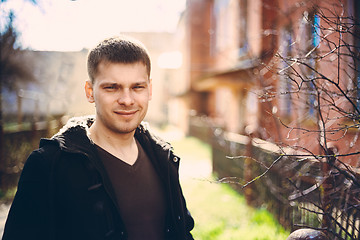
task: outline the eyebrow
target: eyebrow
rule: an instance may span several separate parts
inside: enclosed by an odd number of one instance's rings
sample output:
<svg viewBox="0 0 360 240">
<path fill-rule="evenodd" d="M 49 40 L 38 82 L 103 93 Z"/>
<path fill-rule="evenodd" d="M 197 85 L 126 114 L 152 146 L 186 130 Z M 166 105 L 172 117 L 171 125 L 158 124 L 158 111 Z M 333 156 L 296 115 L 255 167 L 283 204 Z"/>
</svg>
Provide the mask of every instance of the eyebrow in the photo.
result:
<svg viewBox="0 0 360 240">
<path fill-rule="evenodd" d="M 115 82 L 104 82 L 100 84 L 100 87 L 109 85 L 112 86 L 122 86 L 122 84 L 119 84 Z M 147 85 L 150 83 L 147 80 L 145 81 L 141 81 L 133 83 L 130 85 L 133 86 L 143 85 Z"/>
<path fill-rule="evenodd" d="M 147 85 L 150 83 L 147 81 L 139 81 L 141 82 L 137 82 L 132 85 Z"/>
</svg>

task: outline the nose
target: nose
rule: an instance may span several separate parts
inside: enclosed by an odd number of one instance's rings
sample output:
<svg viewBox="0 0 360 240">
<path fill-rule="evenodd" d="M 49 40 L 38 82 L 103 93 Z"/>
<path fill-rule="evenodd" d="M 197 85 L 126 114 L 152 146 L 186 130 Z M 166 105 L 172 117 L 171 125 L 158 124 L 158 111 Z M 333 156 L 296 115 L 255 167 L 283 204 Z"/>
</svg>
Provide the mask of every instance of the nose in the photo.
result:
<svg viewBox="0 0 360 240">
<path fill-rule="evenodd" d="M 119 93 L 118 100 L 117 100 L 120 105 L 126 105 L 124 106 L 132 105 L 134 103 L 134 99 L 133 95 L 130 90 L 126 89 L 125 89 Z"/>
</svg>

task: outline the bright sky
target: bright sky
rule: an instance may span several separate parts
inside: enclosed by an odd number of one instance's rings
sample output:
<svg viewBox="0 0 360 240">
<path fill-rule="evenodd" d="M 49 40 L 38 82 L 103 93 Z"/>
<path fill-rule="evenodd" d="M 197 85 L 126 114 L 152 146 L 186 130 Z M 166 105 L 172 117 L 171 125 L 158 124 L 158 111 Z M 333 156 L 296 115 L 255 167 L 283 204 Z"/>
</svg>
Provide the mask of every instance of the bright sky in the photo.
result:
<svg viewBox="0 0 360 240">
<path fill-rule="evenodd" d="M 7 0 L 7 2 L 1 4 L 1 14 L 13 8 L 16 16 L 15 25 L 21 34 L 20 37 L 23 47 L 38 50 L 76 51 L 86 47 L 90 47 L 102 39 L 122 32 L 145 31 L 175 31 L 179 16 L 184 9 L 186 0 L 78 0 L 74 1 L 70 0 L 38 0 L 38 6 L 35 6 L 27 0 Z"/>
</svg>

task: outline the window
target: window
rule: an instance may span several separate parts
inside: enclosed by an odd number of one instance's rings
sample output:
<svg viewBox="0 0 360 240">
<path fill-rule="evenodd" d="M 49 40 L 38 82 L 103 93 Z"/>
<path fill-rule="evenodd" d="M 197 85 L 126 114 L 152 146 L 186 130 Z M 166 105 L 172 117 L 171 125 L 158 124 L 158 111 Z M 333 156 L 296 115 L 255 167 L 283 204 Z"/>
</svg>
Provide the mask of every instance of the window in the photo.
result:
<svg viewBox="0 0 360 240">
<path fill-rule="evenodd" d="M 231 24 L 230 17 L 231 16 L 230 12 L 229 3 L 230 5 L 230 0 L 215 0 L 214 5 L 214 15 L 216 23 L 216 36 L 215 47 L 216 51 L 222 51 L 229 45 L 231 40 L 230 31 Z"/>
<path fill-rule="evenodd" d="M 248 25 L 247 21 L 248 15 L 248 5 L 247 0 L 239 0 L 239 19 L 238 23 L 239 43 L 239 53 L 238 51 L 239 57 L 241 57 L 247 54 L 248 50 Z"/>
<path fill-rule="evenodd" d="M 312 69 L 316 69 L 316 51 L 313 49 L 318 47 L 320 43 L 320 17 L 316 14 L 315 13 L 310 16 L 310 33 L 311 31 L 310 38 L 311 42 L 309 50 L 313 52 L 309 55 L 309 65 Z M 317 104 L 316 95 L 316 90 L 313 81 L 316 77 L 316 72 L 315 72 L 311 70 L 309 71 L 310 73 L 308 79 L 310 80 L 308 85 L 309 89 L 309 114 L 311 118 L 315 118 L 316 117 L 316 113 L 315 109 Z"/>
<path fill-rule="evenodd" d="M 300 27 L 299 39 L 301 51 L 301 60 L 305 64 L 301 64 L 300 67 L 304 80 L 305 80 L 303 89 L 301 89 L 303 96 L 302 102 L 304 112 L 300 113 L 300 115 L 307 116 L 307 118 L 311 120 L 316 121 L 317 116 L 316 112 L 317 104 L 317 94 L 316 89 L 314 83 L 317 77 L 317 64 L 316 60 L 317 56 L 317 49 L 319 46 L 321 41 L 320 30 L 320 17 L 314 12 L 312 13 L 304 12 Z"/>
<path fill-rule="evenodd" d="M 215 35 L 215 39 L 212 39 L 214 47 L 211 50 L 212 53 L 218 53 L 227 50 L 230 46 L 234 46 L 234 40 L 237 48 L 237 57 L 239 58 L 246 55 L 248 52 L 248 36 L 247 38 L 248 31 L 247 27 L 248 7 L 247 0 L 214 0 L 213 15 L 211 31 L 210 30 L 211 35 Z"/>
</svg>

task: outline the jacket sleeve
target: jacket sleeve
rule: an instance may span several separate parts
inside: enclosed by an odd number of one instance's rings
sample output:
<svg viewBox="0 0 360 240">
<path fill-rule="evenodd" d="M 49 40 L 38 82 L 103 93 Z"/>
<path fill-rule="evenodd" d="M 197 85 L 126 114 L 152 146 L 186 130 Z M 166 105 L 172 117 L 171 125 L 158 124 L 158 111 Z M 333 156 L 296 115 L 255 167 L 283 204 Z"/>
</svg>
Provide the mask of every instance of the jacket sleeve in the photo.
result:
<svg viewBox="0 0 360 240">
<path fill-rule="evenodd" d="M 42 150 L 35 150 L 28 158 L 25 164 L 19 180 L 17 191 L 8 215 L 4 231 L 3 240 L 19 240 L 26 239 L 49 240 L 50 223 L 49 212 L 49 203 L 48 199 L 49 187 L 48 183 L 49 175 L 49 170 L 47 161 L 44 158 L 41 153 Z"/>
<path fill-rule="evenodd" d="M 192 240 L 194 239 L 191 233 L 191 230 L 193 230 L 195 224 L 194 220 L 189 211 L 190 210 L 187 210 L 186 221 L 186 232 L 187 236 L 186 237 L 187 240 Z"/>
<path fill-rule="evenodd" d="M 192 240 L 194 239 L 191 233 L 195 225 L 195 222 L 190 212 L 186 206 L 186 201 L 182 193 L 182 196 L 185 208 L 186 213 L 185 214 L 185 229 L 186 239 L 188 240 Z"/>
<path fill-rule="evenodd" d="M 183 194 L 182 188 L 180 182 L 179 176 L 180 158 L 172 153 L 171 158 L 173 159 L 177 159 L 172 161 L 175 166 L 177 174 L 176 175 L 176 183 L 178 184 L 178 188 L 180 200 L 180 202 L 179 206 L 183 206 L 181 208 L 183 212 L 185 220 L 184 223 L 185 239 L 188 240 L 192 240 L 194 239 L 191 233 L 191 229 L 192 231 L 195 225 L 195 222 L 189 210 L 188 210 L 185 198 Z"/>
</svg>

